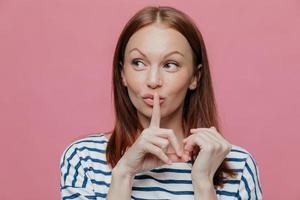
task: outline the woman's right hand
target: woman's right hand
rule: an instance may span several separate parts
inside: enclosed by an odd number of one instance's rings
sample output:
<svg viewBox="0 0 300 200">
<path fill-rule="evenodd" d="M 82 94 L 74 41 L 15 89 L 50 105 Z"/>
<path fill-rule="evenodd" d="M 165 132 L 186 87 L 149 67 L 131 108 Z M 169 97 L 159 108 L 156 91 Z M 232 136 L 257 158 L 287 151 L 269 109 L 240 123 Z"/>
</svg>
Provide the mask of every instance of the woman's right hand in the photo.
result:
<svg viewBox="0 0 300 200">
<path fill-rule="evenodd" d="M 160 122 L 160 110 L 159 97 L 157 93 L 155 93 L 151 120 L 149 127 L 143 130 L 132 146 L 128 149 L 119 161 L 116 167 L 121 168 L 123 172 L 132 177 L 136 174 L 144 171 L 152 169 L 165 164 L 171 164 L 172 162 L 181 161 L 181 157 L 183 153 L 176 136 L 172 129 L 167 129 L 159 128 Z M 171 144 L 177 154 L 166 154 L 166 151 L 169 144 Z"/>
</svg>

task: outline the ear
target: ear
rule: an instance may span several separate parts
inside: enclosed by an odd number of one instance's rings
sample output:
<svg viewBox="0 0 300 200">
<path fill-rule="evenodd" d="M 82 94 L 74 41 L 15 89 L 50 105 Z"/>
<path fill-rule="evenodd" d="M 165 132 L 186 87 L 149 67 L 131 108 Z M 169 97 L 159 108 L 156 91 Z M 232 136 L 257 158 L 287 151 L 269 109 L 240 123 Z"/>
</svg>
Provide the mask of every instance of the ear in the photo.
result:
<svg viewBox="0 0 300 200">
<path fill-rule="evenodd" d="M 124 69 L 123 66 L 121 72 L 122 82 L 125 87 L 127 87 L 127 84 L 126 79 L 124 75 Z M 119 64 L 122 66 L 123 65 L 121 61 L 120 62 Z"/>
<path fill-rule="evenodd" d="M 196 89 L 198 80 L 199 80 L 201 76 L 201 72 L 198 73 L 199 77 L 196 76 L 197 73 L 194 75 L 189 86 L 189 89 L 192 90 Z M 202 64 L 200 64 L 197 66 L 197 70 L 201 70 L 200 69 L 202 66 Z"/>
</svg>

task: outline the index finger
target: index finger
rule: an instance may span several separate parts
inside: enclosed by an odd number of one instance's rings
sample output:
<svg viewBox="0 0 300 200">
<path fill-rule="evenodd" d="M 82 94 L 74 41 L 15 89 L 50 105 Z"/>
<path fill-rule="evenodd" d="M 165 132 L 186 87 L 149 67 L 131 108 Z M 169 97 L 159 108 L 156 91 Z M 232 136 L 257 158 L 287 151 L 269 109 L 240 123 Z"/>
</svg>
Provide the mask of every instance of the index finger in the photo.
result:
<svg viewBox="0 0 300 200">
<path fill-rule="evenodd" d="M 154 93 L 153 102 L 153 107 L 151 119 L 150 126 L 151 127 L 159 128 L 160 124 L 160 107 L 159 96 L 157 92 Z"/>
</svg>

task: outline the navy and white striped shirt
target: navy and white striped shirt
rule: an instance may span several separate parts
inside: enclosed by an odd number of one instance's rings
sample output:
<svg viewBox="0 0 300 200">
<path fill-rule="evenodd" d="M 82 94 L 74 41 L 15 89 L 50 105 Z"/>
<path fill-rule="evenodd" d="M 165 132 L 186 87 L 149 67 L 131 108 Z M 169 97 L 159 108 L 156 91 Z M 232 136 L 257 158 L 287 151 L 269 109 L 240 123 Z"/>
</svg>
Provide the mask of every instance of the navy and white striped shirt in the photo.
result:
<svg viewBox="0 0 300 200">
<path fill-rule="evenodd" d="M 95 134 L 75 141 L 65 150 L 61 158 L 61 195 L 63 200 L 72 199 L 94 199 L 101 200 L 105 199 L 109 189 L 112 175 L 106 159 L 105 153 L 108 140 L 103 134 Z M 143 173 L 136 174 L 132 188 L 131 198 L 135 200 L 156 200 L 169 199 L 194 200 L 194 195 L 191 177 L 191 171 L 192 165 L 190 161 L 183 163 L 174 163 L 170 165 L 164 165 Z M 226 178 L 223 188 L 218 187 L 216 191 L 218 199 L 224 200 L 241 199 L 262 199 L 262 192 L 260 183 L 258 167 L 254 158 L 248 151 L 234 144 L 230 153 L 226 156 L 229 166 L 237 172 L 238 176 L 234 178 Z"/>
</svg>

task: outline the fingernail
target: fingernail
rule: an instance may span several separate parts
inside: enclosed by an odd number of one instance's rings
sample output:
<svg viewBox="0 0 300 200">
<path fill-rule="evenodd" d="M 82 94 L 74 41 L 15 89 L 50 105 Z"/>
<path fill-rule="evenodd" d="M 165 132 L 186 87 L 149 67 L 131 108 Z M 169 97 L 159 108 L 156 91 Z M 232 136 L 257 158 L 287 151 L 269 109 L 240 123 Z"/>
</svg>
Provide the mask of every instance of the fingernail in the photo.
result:
<svg viewBox="0 0 300 200">
<path fill-rule="evenodd" d="M 183 155 L 183 151 L 181 149 L 178 153 L 178 156 L 182 157 L 181 156 Z"/>
</svg>

